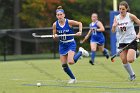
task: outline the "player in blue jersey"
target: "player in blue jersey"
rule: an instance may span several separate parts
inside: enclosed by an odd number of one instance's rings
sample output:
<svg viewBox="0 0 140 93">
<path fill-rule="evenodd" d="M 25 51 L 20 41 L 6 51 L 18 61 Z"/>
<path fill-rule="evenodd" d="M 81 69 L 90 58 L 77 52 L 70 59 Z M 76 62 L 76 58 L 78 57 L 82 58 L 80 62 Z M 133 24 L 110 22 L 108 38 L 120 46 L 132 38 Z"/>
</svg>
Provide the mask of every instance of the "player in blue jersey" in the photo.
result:
<svg viewBox="0 0 140 93">
<path fill-rule="evenodd" d="M 109 58 L 109 54 L 107 49 L 105 47 L 104 49 L 105 38 L 102 32 L 106 31 L 105 30 L 103 24 L 102 25 L 101 21 L 98 20 L 98 16 L 97 13 L 93 13 L 91 16 L 91 19 L 92 21 L 89 26 L 90 28 L 89 32 L 87 34 L 83 40 L 80 42 L 83 43 L 91 36 L 90 40 L 91 54 L 91 60 L 88 62 L 92 65 L 94 65 L 95 53 L 97 49 L 97 45 L 98 46 L 100 51 L 102 51 L 103 55 L 106 56 L 107 60 Z"/>
<path fill-rule="evenodd" d="M 76 63 L 81 55 L 88 56 L 89 56 L 88 52 L 81 47 L 79 49 L 78 53 L 75 54 L 76 47 L 76 43 L 74 39 L 74 36 L 62 36 L 60 37 L 59 38 L 59 50 L 60 58 L 62 65 L 63 69 L 69 76 L 71 78 L 68 83 L 75 83 L 76 81 L 76 79 L 69 67 L 68 64 L 71 64 L 69 65 Z M 62 6 L 58 6 L 57 10 L 56 11 L 56 16 L 58 20 L 57 21 L 53 23 L 53 33 L 54 37 L 53 37 L 55 40 L 58 35 L 63 35 L 74 34 L 74 32 L 72 28 L 72 26 L 79 26 L 79 30 L 76 34 L 76 36 L 81 36 L 82 32 L 82 23 L 77 21 L 66 19 L 65 16 L 64 9 L 63 11 Z"/>
</svg>

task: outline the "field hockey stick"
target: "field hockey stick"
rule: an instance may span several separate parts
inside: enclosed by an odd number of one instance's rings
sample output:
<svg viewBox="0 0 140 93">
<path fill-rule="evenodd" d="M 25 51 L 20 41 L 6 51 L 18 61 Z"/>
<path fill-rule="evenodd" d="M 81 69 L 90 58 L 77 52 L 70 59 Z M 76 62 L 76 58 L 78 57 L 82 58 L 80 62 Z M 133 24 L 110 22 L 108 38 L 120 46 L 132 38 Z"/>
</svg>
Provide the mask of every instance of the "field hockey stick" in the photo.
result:
<svg viewBox="0 0 140 93">
<path fill-rule="evenodd" d="M 133 42 L 137 40 L 137 38 L 135 38 L 135 39 L 125 46 L 124 48 L 120 49 L 120 51 L 119 51 L 111 57 L 111 61 L 114 62 L 114 58 L 117 56 L 123 51 L 130 46 Z"/>
<path fill-rule="evenodd" d="M 32 33 L 32 36 L 42 38 L 48 38 L 46 37 L 50 38 L 48 37 L 54 37 L 54 35 L 37 35 L 36 33 Z M 65 34 L 61 35 L 56 35 L 56 37 L 69 36 L 76 36 L 76 34 Z"/>
</svg>

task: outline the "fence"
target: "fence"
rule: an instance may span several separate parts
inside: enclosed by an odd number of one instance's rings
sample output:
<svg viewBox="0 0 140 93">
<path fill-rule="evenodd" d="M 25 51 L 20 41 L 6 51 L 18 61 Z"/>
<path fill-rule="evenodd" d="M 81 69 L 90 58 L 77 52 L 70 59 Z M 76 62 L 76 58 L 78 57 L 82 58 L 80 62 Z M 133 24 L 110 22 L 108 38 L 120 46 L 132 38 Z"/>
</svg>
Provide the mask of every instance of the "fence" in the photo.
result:
<svg viewBox="0 0 140 93">
<path fill-rule="evenodd" d="M 53 58 L 57 58 L 59 57 L 58 52 L 58 42 L 53 40 L 52 38 L 34 38 L 32 35 L 32 33 L 43 34 L 52 34 L 52 28 L 46 27 L 48 28 L 37 28 L 19 29 L 1 29 L 0 32 L 0 39 L 1 37 L 0 46 L 0 60 L 4 61 L 9 60 L 13 60 L 20 59 L 18 60 L 27 59 L 40 59 Z M 110 49 L 110 29 L 109 27 L 105 27 L 106 31 L 104 33 L 106 39 L 105 46 L 106 47 L 109 49 Z M 89 27 L 83 27 L 83 33 L 81 37 L 77 37 L 75 38 L 77 42 L 77 46 L 81 46 L 79 43 L 80 39 L 83 39 L 84 37 L 87 33 L 89 29 Z M 89 42 L 88 42 L 84 44 L 83 43 L 82 47 L 86 48 L 89 52 L 90 50 Z M 75 26 L 74 30 L 75 32 L 79 30 Z M 136 26 L 136 31 L 138 28 L 138 26 Z"/>
</svg>

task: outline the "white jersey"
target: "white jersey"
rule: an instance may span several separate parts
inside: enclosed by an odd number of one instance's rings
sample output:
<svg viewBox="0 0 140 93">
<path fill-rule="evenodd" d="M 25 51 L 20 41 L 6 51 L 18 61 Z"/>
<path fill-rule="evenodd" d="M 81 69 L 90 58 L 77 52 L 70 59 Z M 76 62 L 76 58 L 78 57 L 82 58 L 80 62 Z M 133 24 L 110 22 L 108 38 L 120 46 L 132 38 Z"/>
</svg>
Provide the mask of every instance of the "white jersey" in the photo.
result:
<svg viewBox="0 0 140 93">
<path fill-rule="evenodd" d="M 130 13 L 127 12 L 126 16 L 122 19 L 120 18 L 120 14 L 116 16 L 116 19 L 118 23 L 117 29 L 116 27 L 117 31 L 116 29 L 118 43 L 129 43 L 136 38 L 136 33 L 134 27 L 134 23 L 131 19 L 129 15 Z"/>
</svg>

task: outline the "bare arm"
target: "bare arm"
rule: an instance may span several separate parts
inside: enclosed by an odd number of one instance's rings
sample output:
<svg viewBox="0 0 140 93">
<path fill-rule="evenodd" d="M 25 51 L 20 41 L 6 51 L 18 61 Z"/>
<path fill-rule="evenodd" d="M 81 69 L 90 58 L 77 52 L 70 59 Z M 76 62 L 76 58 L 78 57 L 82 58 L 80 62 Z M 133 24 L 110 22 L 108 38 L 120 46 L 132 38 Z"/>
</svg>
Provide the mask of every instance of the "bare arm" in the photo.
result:
<svg viewBox="0 0 140 93">
<path fill-rule="evenodd" d="M 105 29 L 103 25 L 99 20 L 97 24 L 99 28 L 96 30 L 101 32 L 105 31 Z"/>
<path fill-rule="evenodd" d="M 140 27 L 140 19 L 137 18 L 134 14 L 130 14 L 130 16 L 131 20 L 138 24 Z"/>
<path fill-rule="evenodd" d="M 81 42 L 82 43 L 84 43 L 89 37 L 92 31 L 90 29 L 89 31 L 85 37 Z"/>
<path fill-rule="evenodd" d="M 140 40 L 140 25 L 139 27 L 139 31 L 137 35 L 137 39 L 138 37 Z"/>
<path fill-rule="evenodd" d="M 82 23 L 77 21 L 71 20 L 68 21 L 70 26 L 79 26 L 79 32 L 76 33 L 77 36 L 81 36 L 82 34 Z"/>
<path fill-rule="evenodd" d="M 116 17 L 114 17 L 114 19 L 112 27 L 112 32 L 115 32 L 116 30 L 116 26 L 117 28 L 118 23 L 116 19 Z"/>
<path fill-rule="evenodd" d="M 140 19 L 137 18 L 134 14 L 130 14 L 130 16 L 131 20 L 138 24 L 139 26 L 139 31 L 137 35 L 137 38 L 140 38 Z"/>
<path fill-rule="evenodd" d="M 53 27 L 52 28 L 53 32 L 52 32 L 54 36 L 53 39 L 57 38 L 55 37 L 56 35 L 56 23 L 57 22 L 53 23 Z"/>
</svg>

